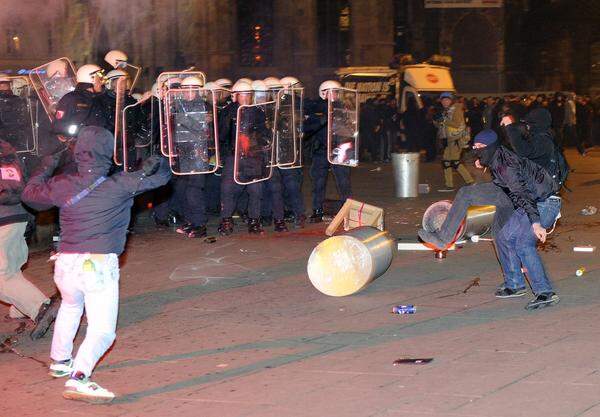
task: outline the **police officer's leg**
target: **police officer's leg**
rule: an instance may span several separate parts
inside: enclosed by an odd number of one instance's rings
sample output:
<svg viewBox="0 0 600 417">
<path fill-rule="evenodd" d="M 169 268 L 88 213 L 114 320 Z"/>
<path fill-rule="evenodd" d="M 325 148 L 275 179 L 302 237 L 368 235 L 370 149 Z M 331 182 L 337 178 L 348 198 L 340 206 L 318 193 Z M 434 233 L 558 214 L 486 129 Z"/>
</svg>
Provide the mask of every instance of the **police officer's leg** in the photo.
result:
<svg viewBox="0 0 600 417">
<path fill-rule="evenodd" d="M 233 170 L 233 157 L 227 157 L 224 162 L 221 179 L 221 222 L 219 226 L 219 233 L 223 235 L 230 235 L 233 231 L 233 222 L 232 218 L 238 197 L 243 188 L 234 181 Z"/>
<path fill-rule="evenodd" d="M 273 221 L 273 177 L 263 183 L 262 191 L 261 206 L 261 224 L 264 226 L 270 226 Z"/>
<path fill-rule="evenodd" d="M 263 232 L 260 222 L 261 204 L 261 200 L 263 189 L 263 182 L 253 183 L 245 187 L 248 194 L 248 232 L 253 234 L 257 233 L 259 234 Z"/>
<path fill-rule="evenodd" d="M 220 172 L 211 174 L 206 175 L 205 181 L 205 185 L 206 207 L 207 213 L 214 214 L 218 214 L 220 211 L 220 194 L 221 174 Z"/>
<path fill-rule="evenodd" d="M 287 202 L 294 213 L 295 217 L 295 226 L 300 228 L 304 226 L 305 216 L 305 210 L 303 197 L 301 188 L 302 182 L 302 171 L 301 167 L 296 169 L 284 169 L 280 170 L 282 178 L 282 184 L 287 196 Z"/>
<path fill-rule="evenodd" d="M 283 232 L 288 231 L 284 218 L 284 206 L 281 174 L 279 169 L 274 169 L 272 177 L 269 181 L 270 185 L 270 199 L 272 203 L 272 213 L 274 220 L 274 230 L 277 232 Z"/>
<path fill-rule="evenodd" d="M 206 214 L 205 181 L 205 175 L 190 175 L 187 180 L 186 193 L 186 214 L 185 216 L 191 227 L 187 230 L 185 232 L 188 236 L 194 238 L 206 236 L 206 228 L 207 218 Z"/>
<path fill-rule="evenodd" d="M 326 155 L 322 154 L 314 154 L 310 170 L 310 174 L 312 181 L 312 198 L 313 214 L 310 219 L 311 222 L 318 222 L 322 221 L 324 200 L 325 200 L 326 185 L 329 167 Z"/>
<path fill-rule="evenodd" d="M 344 204 L 347 199 L 350 198 L 352 193 L 351 188 L 350 176 L 351 168 L 347 166 L 336 165 L 332 165 L 332 169 L 340 197 L 341 204 Z"/>
<path fill-rule="evenodd" d="M 452 161 L 452 166 L 461 176 L 467 185 L 474 183 L 474 181 L 470 173 L 462 163 L 460 160 L 456 160 Z"/>
</svg>

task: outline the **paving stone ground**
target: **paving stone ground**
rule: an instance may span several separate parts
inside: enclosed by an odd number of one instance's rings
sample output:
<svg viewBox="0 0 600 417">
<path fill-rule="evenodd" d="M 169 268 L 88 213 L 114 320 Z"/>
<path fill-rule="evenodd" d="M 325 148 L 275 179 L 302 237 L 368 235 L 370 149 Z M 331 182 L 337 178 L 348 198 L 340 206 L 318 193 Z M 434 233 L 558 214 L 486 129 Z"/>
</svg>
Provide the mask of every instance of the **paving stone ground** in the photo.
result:
<svg viewBox="0 0 600 417">
<path fill-rule="evenodd" d="M 324 237 L 324 225 L 315 225 L 278 237 L 270 230 L 263 238 L 250 238 L 240 231 L 231 238 L 219 238 L 214 244 L 188 240 L 172 231 L 155 229 L 143 213 L 122 262 L 120 316 L 116 343 L 100 363 L 93 378 L 119 395 L 112 405 L 95 406 L 61 399 L 63 381 L 50 379 L 41 363 L 9 353 L 0 353 L 0 416 L 121 416 L 290 417 L 358 416 L 383 417 L 423 416 L 458 417 L 600 417 L 600 264 L 597 254 L 573 254 L 573 245 L 590 244 L 600 248 L 600 214 L 582 217 L 578 212 L 589 204 L 600 207 L 600 150 L 592 150 L 585 159 L 569 151 L 574 171 L 569 182 L 573 192 L 565 194 L 563 218 L 542 255 L 562 300 L 558 306 L 530 313 L 522 309 L 530 297 L 498 301 L 492 293 L 502 279 L 490 242 L 470 243 L 437 262 L 429 252 L 398 252 L 390 269 L 361 293 L 349 297 L 331 298 L 316 291 L 306 276 L 306 262 L 311 251 Z M 436 192 L 442 183 L 438 164 L 421 164 L 421 181 L 431 184 L 432 192 L 415 199 L 394 199 L 391 166 L 365 164 L 352 173 L 355 198 L 386 208 L 386 227 L 395 235 L 415 235 L 423 211 L 432 202 L 453 196 Z M 47 262 L 48 251 L 31 254 L 25 273 L 46 292 L 52 292 L 52 264 Z M 25 356 L 48 362 L 50 336 L 35 342 L 20 334 L 16 349 Z M 400 357 L 433 357 L 428 365 L 392 365 Z M 417 314 L 404 316 L 390 314 L 392 305 L 416 304 Z M 19 323 L 4 320 L 0 325 L 0 335 L 9 335 Z M 459 294 L 475 277 L 481 278 L 481 285 Z M 574 275 L 579 267 L 587 268 L 582 278 Z M 213 218 L 209 229 L 214 233 L 217 226 Z M 9 310 L 0 305 L 0 318 Z M 85 331 L 85 322 L 78 336 L 79 343 Z"/>
</svg>

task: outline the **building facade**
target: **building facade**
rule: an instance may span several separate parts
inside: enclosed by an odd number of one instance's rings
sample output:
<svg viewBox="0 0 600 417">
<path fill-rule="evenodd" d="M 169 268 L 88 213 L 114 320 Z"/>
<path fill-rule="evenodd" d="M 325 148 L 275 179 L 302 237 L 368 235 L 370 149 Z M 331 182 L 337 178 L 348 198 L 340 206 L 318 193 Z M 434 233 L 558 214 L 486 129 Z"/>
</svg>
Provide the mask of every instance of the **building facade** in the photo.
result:
<svg viewBox="0 0 600 417">
<path fill-rule="evenodd" d="M 313 95 L 320 81 L 333 77 L 337 68 L 347 66 L 387 66 L 396 54 L 412 54 L 418 63 L 435 54 L 449 55 L 453 58 L 452 71 L 458 91 L 464 93 L 569 89 L 585 92 L 598 86 L 600 69 L 600 40 L 596 29 L 598 16 L 597 0 L 578 0 L 581 7 L 573 8 L 568 0 L 487 0 L 501 7 L 445 7 L 443 0 L 47 0 L 42 14 L 37 0 L 20 0 L 18 6 L 3 1 L 0 8 L 0 70 L 19 70 L 33 67 L 57 57 L 68 56 L 78 65 L 94 62 L 102 64 L 104 54 L 111 49 L 125 50 L 132 62 L 144 68 L 142 85 L 147 89 L 160 71 L 185 69 L 193 66 L 207 73 L 207 79 L 293 75 L 301 79 Z"/>
</svg>

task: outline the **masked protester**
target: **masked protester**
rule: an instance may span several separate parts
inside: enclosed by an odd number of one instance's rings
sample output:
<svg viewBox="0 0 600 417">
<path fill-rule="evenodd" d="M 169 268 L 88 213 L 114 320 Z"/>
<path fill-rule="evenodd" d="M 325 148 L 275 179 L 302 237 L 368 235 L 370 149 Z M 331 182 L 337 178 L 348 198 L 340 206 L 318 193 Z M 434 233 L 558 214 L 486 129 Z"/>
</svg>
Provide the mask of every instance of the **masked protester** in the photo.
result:
<svg viewBox="0 0 600 417">
<path fill-rule="evenodd" d="M 106 129 L 94 126 L 86 126 L 79 132 L 74 151 L 77 172 L 52 176 L 60 160 L 54 155 L 45 157 L 41 168 L 31 177 L 22 194 L 22 200 L 33 208 L 43 210 L 55 206 L 59 207 L 61 234 L 59 252 L 56 256 L 54 279 L 62 297 L 52 339 L 50 374 L 54 377 L 68 377 L 63 394 L 64 398 L 96 403 L 111 402 L 115 395 L 89 379 L 98 361 L 107 351 L 115 340 L 118 309 L 119 279 L 119 256 L 124 250 L 134 196 L 163 185 L 170 179 L 170 171 L 166 160 L 152 157 L 145 161 L 141 170 L 133 172 L 119 172 L 109 176 L 112 165 L 113 147 L 113 135 Z M 85 338 L 73 360 L 73 340 L 78 330 L 84 307 L 88 324 Z"/>
<path fill-rule="evenodd" d="M 535 298 L 526 305 L 527 310 L 544 307 L 558 303 L 559 298 L 554 291 L 536 248 L 537 239 L 544 243 L 546 239 L 546 228 L 551 227 L 555 221 L 560 211 L 560 198 L 555 196 L 556 183 L 550 174 L 541 166 L 525 158 L 520 157 L 500 144 L 496 133 L 490 130 L 484 130 L 475 137 L 473 148 L 480 166 L 489 168 L 493 179 L 493 183 L 505 191 L 513 204 L 514 212 L 495 238 L 496 249 L 504 274 L 504 287 L 495 292 L 498 298 L 518 297 L 526 294 L 526 285 L 522 267 L 526 268 Z"/>
</svg>

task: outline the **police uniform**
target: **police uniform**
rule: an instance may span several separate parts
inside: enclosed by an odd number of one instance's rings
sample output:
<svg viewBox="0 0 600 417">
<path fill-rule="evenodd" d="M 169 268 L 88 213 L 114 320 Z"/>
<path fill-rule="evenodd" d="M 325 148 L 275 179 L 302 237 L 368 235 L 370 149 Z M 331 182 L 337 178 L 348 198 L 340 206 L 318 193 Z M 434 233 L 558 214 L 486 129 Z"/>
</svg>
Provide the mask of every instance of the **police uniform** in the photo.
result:
<svg viewBox="0 0 600 417">
<path fill-rule="evenodd" d="M 312 152 L 312 164 L 310 169 L 310 173 L 312 180 L 312 196 L 313 216 L 311 216 L 311 221 L 318 222 L 322 220 L 323 210 L 323 206 L 325 199 L 327 178 L 330 168 L 333 173 L 336 183 L 342 204 L 351 196 L 350 167 L 341 165 L 330 164 L 327 157 L 327 102 L 316 102 L 314 108 L 307 110 L 308 118 L 305 124 L 306 137 L 313 137 Z"/>
<path fill-rule="evenodd" d="M 219 123 L 219 131 L 220 149 L 223 160 L 223 167 L 221 179 L 221 223 L 219 230 L 221 234 L 226 235 L 232 233 L 232 216 L 236 207 L 237 200 L 244 190 L 248 193 L 249 232 L 260 232 L 259 220 L 261 212 L 262 181 L 244 186 L 237 184 L 234 179 L 234 159 L 236 132 L 238 103 L 233 103 L 223 109 Z M 253 134 L 260 134 L 260 125 L 261 115 L 255 112 L 250 111 L 245 113 L 247 118 L 242 123 L 250 123 L 255 126 Z M 261 160 L 256 158 L 248 158 L 248 163 L 239 170 L 247 175 L 260 168 Z"/>
<path fill-rule="evenodd" d="M 106 127 L 110 122 L 109 109 L 103 108 L 100 101 L 97 100 L 98 95 L 87 90 L 92 84 L 79 83 L 74 91 L 67 93 L 58 103 L 56 107 L 55 118 L 52 128 L 54 133 L 64 136 L 71 137 L 76 136 L 81 127 L 86 126 L 93 126 Z"/>
<path fill-rule="evenodd" d="M 196 115 L 204 115 L 211 108 L 206 101 L 198 97 L 191 100 L 181 100 L 174 102 L 177 134 L 175 138 L 178 148 L 178 168 L 181 172 L 204 171 L 209 170 L 208 143 L 208 137 L 212 135 L 213 123 L 203 123 L 193 116 Z M 176 181 L 183 182 L 183 205 L 182 210 L 185 221 L 193 228 L 203 228 L 207 224 L 205 187 L 206 179 L 204 174 L 182 176 Z M 197 155 L 199 152 L 205 156 L 201 158 L 187 158 L 186 155 Z M 200 237 L 206 235 L 205 231 L 193 237 Z"/>
</svg>

